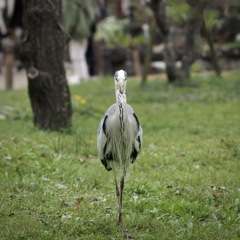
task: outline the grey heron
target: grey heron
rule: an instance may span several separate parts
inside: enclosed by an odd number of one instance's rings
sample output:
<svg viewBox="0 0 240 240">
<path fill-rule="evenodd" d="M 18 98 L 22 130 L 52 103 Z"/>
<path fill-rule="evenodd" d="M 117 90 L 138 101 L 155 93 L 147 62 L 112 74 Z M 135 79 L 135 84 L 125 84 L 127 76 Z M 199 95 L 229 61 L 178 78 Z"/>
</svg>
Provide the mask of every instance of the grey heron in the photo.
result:
<svg viewBox="0 0 240 240">
<path fill-rule="evenodd" d="M 98 128 L 97 143 L 98 154 L 102 163 L 108 171 L 113 170 L 116 189 L 116 194 L 118 199 L 119 209 L 118 223 L 123 227 L 122 206 L 122 197 L 124 185 L 124 180 L 130 163 L 134 163 L 141 148 L 143 131 L 136 115 L 131 106 L 127 104 L 126 91 L 127 74 L 124 70 L 120 70 L 115 73 L 114 77 L 116 97 L 116 103 L 110 106 L 101 120 Z"/>
</svg>

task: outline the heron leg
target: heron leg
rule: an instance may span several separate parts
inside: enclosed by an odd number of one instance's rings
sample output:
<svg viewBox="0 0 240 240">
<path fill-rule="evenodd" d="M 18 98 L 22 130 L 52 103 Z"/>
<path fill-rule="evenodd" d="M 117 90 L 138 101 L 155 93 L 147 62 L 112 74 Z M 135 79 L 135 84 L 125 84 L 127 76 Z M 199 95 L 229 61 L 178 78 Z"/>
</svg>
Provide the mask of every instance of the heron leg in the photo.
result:
<svg viewBox="0 0 240 240">
<path fill-rule="evenodd" d="M 123 224 L 122 209 L 122 197 L 124 185 L 124 176 L 122 176 L 122 178 L 120 182 L 120 188 L 119 203 L 119 222 L 123 228 Z"/>
<path fill-rule="evenodd" d="M 118 199 L 119 202 L 119 198 L 120 192 L 119 194 L 119 189 L 117 181 L 116 173 L 115 168 L 115 164 L 113 167 L 114 176 L 114 180 L 116 189 L 116 195 Z"/>
<path fill-rule="evenodd" d="M 120 194 L 117 182 L 116 175 L 115 176 L 115 181 L 116 191 L 116 195 L 119 201 L 119 199 Z"/>
</svg>

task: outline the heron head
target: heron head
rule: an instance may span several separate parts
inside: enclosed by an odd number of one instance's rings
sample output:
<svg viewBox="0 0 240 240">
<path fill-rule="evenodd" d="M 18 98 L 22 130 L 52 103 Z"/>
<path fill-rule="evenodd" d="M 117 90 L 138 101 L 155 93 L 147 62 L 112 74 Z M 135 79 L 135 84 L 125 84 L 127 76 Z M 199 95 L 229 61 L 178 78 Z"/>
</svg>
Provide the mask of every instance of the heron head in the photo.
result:
<svg viewBox="0 0 240 240">
<path fill-rule="evenodd" d="M 116 71 L 114 77 L 115 83 L 115 87 L 117 91 L 118 89 L 121 94 L 125 93 L 126 89 L 127 73 L 123 70 L 118 70 L 120 71 Z"/>
</svg>

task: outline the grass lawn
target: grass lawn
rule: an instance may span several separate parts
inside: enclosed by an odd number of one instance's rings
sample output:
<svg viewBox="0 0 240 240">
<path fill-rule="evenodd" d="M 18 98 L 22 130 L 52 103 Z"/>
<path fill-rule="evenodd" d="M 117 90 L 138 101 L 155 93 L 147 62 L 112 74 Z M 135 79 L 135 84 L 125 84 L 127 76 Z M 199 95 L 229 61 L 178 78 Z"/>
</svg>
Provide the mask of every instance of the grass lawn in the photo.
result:
<svg viewBox="0 0 240 240">
<path fill-rule="evenodd" d="M 128 103 L 132 105 L 143 127 L 143 148 L 136 162 L 130 168 L 123 196 L 123 214 L 126 226 L 135 239 L 240 239 L 240 72 L 226 73 L 220 80 L 211 75 L 195 77 L 191 87 L 171 87 L 162 79 L 150 80 L 144 89 L 140 89 L 138 79 L 128 79 Z M 64 133 L 45 132 L 34 128 L 27 90 L 5 91 L 0 92 L 0 239 L 123 239 L 124 235 L 117 224 L 117 204 L 112 172 L 107 172 L 97 156 L 96 145 L 96 133 L 99 121 L 109 105 L 115 101 L 113 79 L 107 78 L 95 82 L 91 82 L 71 87 L 72 101 L 74 111 L 73 122 L 73 131 Z"/>
</svg>

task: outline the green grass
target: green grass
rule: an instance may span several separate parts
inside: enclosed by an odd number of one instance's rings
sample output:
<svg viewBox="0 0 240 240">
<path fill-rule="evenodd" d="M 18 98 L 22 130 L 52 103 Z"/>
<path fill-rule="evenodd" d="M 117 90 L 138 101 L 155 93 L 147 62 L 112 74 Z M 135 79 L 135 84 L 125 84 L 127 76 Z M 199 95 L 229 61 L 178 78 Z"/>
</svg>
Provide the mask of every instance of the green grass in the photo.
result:
<svg viewBox="0 0 240 240">
<path fill-rule="evenodd" d="M 224 75 L 223 79 L 218 79 L 211 75 L 195 77 L 192 86 L 177 88 L 167 85 L 164 79 L 149 81 L 144 89 L 139 88 L 139 81 L 131 78 L 128 82 L 128 100 L 138 116 L 144 131 L 142 150 L 136 162 L 129 170 L 123 198 L 125 224 L 135 239 L 240 239 L 240 86 L 239 71 Z M 57 133 L 41 131 L 33 127 L 31 110 L 26 90 L 10 91 L 2 91 L 0 97 L 0 239 L 123 239 L 123 234 L 117 225 L 117 204 L 112 172 L 107 172 L 97 157 L 96 146 L 96 133 L 99 121 L 108 106 L 115 101 L 112 77 L 96 82 L 91 82 L 71 87 L 74 115 L 73 119 L 74 129 L 71 133 Z M 217 187 L 215 198 L 211 186 Z"/>
</svg>

